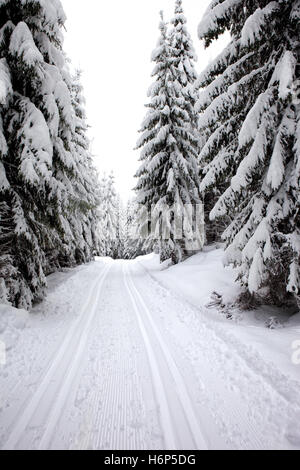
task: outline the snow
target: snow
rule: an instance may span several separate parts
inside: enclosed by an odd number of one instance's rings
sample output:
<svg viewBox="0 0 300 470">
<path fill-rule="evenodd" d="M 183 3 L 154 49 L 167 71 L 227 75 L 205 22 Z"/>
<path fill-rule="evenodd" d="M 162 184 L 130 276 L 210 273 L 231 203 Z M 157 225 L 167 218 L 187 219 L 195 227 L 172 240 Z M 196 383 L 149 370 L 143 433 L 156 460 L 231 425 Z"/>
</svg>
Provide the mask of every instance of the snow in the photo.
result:
<svg viewBox="0 0 300 470">
<path fill-rule="evenodd" d="M 282 135 L 278 134 L 276 142 L 270 163 L 267 176 L 267 181 L 273 189 L 277 189 L 283 181 L 284 175 L 284 169 L 285 171 L 283 160 L 283 156 L 281 140 L 281 136 Z"/>
<path fill-rule="evenodd" d="M 215 5 L 215 2 L 212 2 L 202 19 L 198 27 L 198 35 L 200 39 L 204 38 L 210 31 L 215 31 L 217 28 L 218 20 L 231 14 L 234 9 L 242 0 L 226 0 L 222 2 Z"/>
<path fill-rule="evenodd" d="M 5 169 L 2 162 L 0 160 L 0 190 L 4 190 L 9 188 L 9 183 L 6 176 Z"/>
<path fill-rule="evenodd" d="M 252 173 L 259 164 L 263 164 L 265 159 L 265 154 L 267 146 L 267 128 L 269 123 L 268 118 L 265 115 L 257 131 L 256 136 L 249 152 L 244 158 L 240 164 L 237 170 L 235 175 L 231 181 L 231 187 L 235 192 L 239 192 L 243 187 L 247 187 L 251 180 Z"/>
<path fill-rule="evenodd" d="M 291 117 L 288 109 L 283 118 L 279 128 L 274 147 L 267 175 L 267 183 L 274 189 L 278 189 L 284 179 L 285 171 L 285 152 L 284 141 L 288 138 L 286 137 L 291 137 L 296 134 L 296 123 Z"/>
<path fill-rule="evenodd" d="M 276 66 L 272 78 L 270 84 L 274 84 L 274 82 L 279 82 L 279 98 L 283 99 L 283 100 L 287 98 L 289 94 L 291 94 L 293 86 L 295 79 L 295 70 L 297 61 L 294 55 L 291 51 L 285 51 L 285 52 Z"/>
<path fill-rule="evenodd" d="M 265 218 L 262 218 L 262 220 L 254 231 L 253 235 L 251 237 L 248 241 L 243 250 L 243 255 L 245 260 L 246 259 L 251 260 L 254 256 L 257 251 L 257 247 L 262 245 L 268 240 L 269 236 L 269 228 Z M 257 214 L 257 215 L 261 213 L 260 210 Z M 255 226 L 255 218 L 253 221 Z"/>
<path fill-rule="evenodd" d="M 263 254 L 261 248 L 258 248 L 255 253 L 253 259 L 249 273 L 248 285 L 250 294 L 251 293 L 258 292 L 262 284 L 264 268 L 263 258 Z"/>
<path fill-rule="evenodd" d="M 217 284 L 221 294 L 225 296 L 226 304 L 231 302 L 240 294 L 240 287 L 234 283 L 235 275 L 231 269 L 223 266 L 222 259 L 224 255 L 222 249 L 211 249 L 207 247 L 202 252 L 193 256 L 178 266 L 173 266 L 165 271 L 161 271 L 161 266 L 155 255 L 149 255 L 142 258 L 141 263 L 148 269 L 156 275 L 154 276 L 168 288 L 180 293 L 190 300 L 194 305 L 204 305 L 209 302 L 211 293 L 215 290 Z M 201 290 L 199 287 L 198 279 L 201 279 Z"/>
<path fill-rule="evenodd" d="M 43 63 L 43 57 L 38 49 L 35 44 L 31 33 L 26 23 L 20 21 L 12 33 L 10 43 L 9 50 L 11 54 L 21 57 L 24 62 L 30 67 L 35 66 L 37 62 Z"/>
<path fill-rule="evenodd" d="M 67 125 L 69 125 L 71 129 L 74 129 L 74 116 L 72 106 L 71 104 L 70 93 L 68 89 L 67 85 L 64 81 L 60 80 L 56 85 L 54 92 L 54 95 L 60 109 L 62 113 L 62 115 Z"/>
<path fill-rule="evenodd" d="M 288 291 L 293 293 L 298 294 L 299 292 L 298 285 L 299 287 L 299 271 L 298 266 L 296 262 L 294 262 L 291 264 L 290 271 L 289 282 L 287 288 Z"/>
<path fill-rule="evenodd" d="M 6 59 L 0 59 L 0 103 L 1 105 L 5 105 L 7 103 L 7 99 L 10 94 L 12 94 L 12 88 L 10 76 L 9 69 L 7 65 Z"/>
<path fill-rule="evenodd" d="M 0 304 L 0 341 L 4 342 L 7 352 L 11 352 L 17 345 L 18 341 L 19 341 L 21 332 L 25 329 L 29 321 L 29 314 L 27 311 L 19 309 L 19 310 L 12 307 L 4 304 Z"/>
<path fill-rule="evenodd" d="M 0 305 L 0 345 L 6 345 L 6 360 L 0 363 L 1 406 L 0 411 L 0 449 L 148 449 L 300 449 L 300 404 L 299 391 L 300 379 L 297 343 L 300 333 L 299 314 L 289 318 L 288 313 L 269 307 L 261 307 L 255 311 L 242 312 L 232 304 L 241 290 L 235 282 L 235 272 L 223 265 L 224 249 L 212 246 L 176 266 L 160 265 L 158 255 L 149 255 L 130 262 L 99 258 L 90 264 L 51 275 L 48 279 L 48 297 L 29 313 L 6 305 Z M 222 299 L 223 307 L 209 306 L 214 290 Z M 282 324 L 282 328 L 268 329 L 264 325 L 272 318 L 273 325 Z M 227 319 L 222 309 L 231 314 L 232 320 Z"/>
<path fill-rule="evenodd" d="M 270 99 L 272 98 L 272 94 L 271 94 L 269 89 L 265 92 L 260 94 L 257 99 L 254 105 L 250 110 L 241 128 L 239 135 L 239 144 L 240 148 L 244 146 L 252 140 L 254 140 L 258 130 L 261 121 L 261 117 L 263 114 L 266 108 L 269 108 Z"/>
<path fill-rule="evenodd" d="M 49 180 L 51 174 L 49 169 L 52 165 L 53 147 L 50 137 L 49 130 L 43 114 L 35 105 L 25 98 L 23 100 L 23 105 L 25 109 L 25 116 L 22 128 L 17 135 L 23 139 L 22 162 L 20 167 L 25 180 L 31 183 L 38 182 L 41 174 L 46 180 Z"/>
<path fill-rule="evenodd" d="M 220 294 L 225 305 L 232 305 L 243 290 L 235 281 L 237 273 L 232 267 L 225 266 L 226 257 L 222 248 L 213 245 L 209 247 L 204 247 L 203 251 L 193 256 L 179 265 L 168 267 L 168 263 L 160 264 L 157 255 L 153 254 L 138 258 L 138 261 L 161 286 L 195 307 L 200 309 L 211 302 L 211 294 L 215 291 Z M 295 331 L 300 333 L 299 314 L 290 316 L 287 310 L 269 306 L 261 306 L 257 310 L 240 312 L 239 322 L 233 326 L 239 338 L 252 333 L 251 343 L 257 341 L 256 335 L 260 336 L 263 343 L 264 335 L 269 335 L 264 326 L 266 320 L 273 315 L 283 322 L 285 327 L 271 342 L 266 341 L 264 347 L 268 359 L 275 355 L 274 360 L 277 364 L 277 355 L 284 361 L 281 365 L 281 370 L 291 372 L 293 377 L 300 379 L 300 370 L 290 365 L 290 357 L 286 354 L 290 351 L 286 349 L 287 339 L 291 337 Z M 215 312 L 211 310 L 206 310 L 207 314 L 215 321 L 222 324 L 225 329 L 232 329 L 232 322 L 224 321 L 221 315 L 218 319 Z M 277 341 L 283 344 L 276 344 Z"/>
<path fill-rule="evenodd" d="M 47 22 L 56 25 L 57 21 L 61 22 L 59 23 L 64 23 L 66 19 L 66 16 L 63 9 L 62 5 L 61 0 L 32 0 L 32 3 L 36 3 L 40 6 L 42 7 L 44 16 Z M 21 4 L 25 4 L 29 1 L 27 0 L 21 0 Z"/>
<path fill-rule="evenodd" d="M 40 3 L 43 7 L 45 15 L 48 21 L 50 21 L 54 24 L 56 24 L 57 20 L 58 19 L 60 23 L 64 23 L 66 20 L 66 15 L 64 12 L 61 0 L 53 0 L 50 2 L 47 0 L 34 0 Z M 25 2 L 28 0 L 23 0 L 21 1 Z"/>
<path fill-rule="evenodd" d="M 263 32 L 264 28 L 269 16 L 271 16 L 274 11 L 278 8 L 278 3 L 275 1 L 267 3 L 269 4 L 263 9 L 257 8 L 253 14 L 247 18 L 242 30 L 241 37 L 241 46 L 247 46 L 248 43 L 253 44 L 260 38 Z"/>
</svg>

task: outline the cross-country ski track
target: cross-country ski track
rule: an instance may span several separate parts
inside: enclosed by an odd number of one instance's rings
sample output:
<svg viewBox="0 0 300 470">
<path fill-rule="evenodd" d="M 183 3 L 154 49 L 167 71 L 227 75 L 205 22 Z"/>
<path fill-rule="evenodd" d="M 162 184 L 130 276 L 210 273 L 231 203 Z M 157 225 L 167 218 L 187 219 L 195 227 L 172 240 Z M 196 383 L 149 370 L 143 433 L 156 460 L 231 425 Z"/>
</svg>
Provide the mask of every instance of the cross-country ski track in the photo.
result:
<svg viewBox="0 0 300 470">
<path fill-rule="evenodd" d="M 46 300 L 32 311 L 31 328 L 25 328 L 15 350 L 9 355 L 7 367 L 0 369 L 0 449 L 124 449 L 129 450 L 150 449 L 263 449 L 299 447 L 296 421 L 300 415 L 299 383 L 285 376 L 268 364 L 249 347 L 244 345 L 221 325 L 210 317 L 204 306 L 196 308 L 175 293 L 159 284 L 140 262 L 115 261 L 101 259 L 84 267 L 78 268 L 61 283 L 53 286 Z M 41 321 L 39 317 L 44 308 L 54 313 Z M 32 352 L 26 357 L 27 349 Z"/>
</svg>

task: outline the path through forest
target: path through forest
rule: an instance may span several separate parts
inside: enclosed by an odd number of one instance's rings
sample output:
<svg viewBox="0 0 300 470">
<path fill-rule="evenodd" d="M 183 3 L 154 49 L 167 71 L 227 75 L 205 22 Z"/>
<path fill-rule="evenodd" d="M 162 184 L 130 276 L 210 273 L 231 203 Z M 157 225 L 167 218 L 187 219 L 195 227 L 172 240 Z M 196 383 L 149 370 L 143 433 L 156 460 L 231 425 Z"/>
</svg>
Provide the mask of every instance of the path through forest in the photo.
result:
<svg viewBox="0 0 300 470">
<path fill-rule="evenodd" d="M 113 261 L 107 259 L 95 262 L 66 274 L 62 284 L 53 276 L 47 300 L 35 308 L 16 346 L 7 356 L 7 365 L 0 370 L 1 391 L 0 400 L 0 448 L 9 449 L 226 449 L 294 448 L 300 445 L 297 424 L 300 411 L 299 383 L 291 381 L 283 383 L 280 373 L 258 364 L 257 359 L 253 353 L 224 331 L 204 314 L 160 285 L 139 262 Z"/>
</svg>

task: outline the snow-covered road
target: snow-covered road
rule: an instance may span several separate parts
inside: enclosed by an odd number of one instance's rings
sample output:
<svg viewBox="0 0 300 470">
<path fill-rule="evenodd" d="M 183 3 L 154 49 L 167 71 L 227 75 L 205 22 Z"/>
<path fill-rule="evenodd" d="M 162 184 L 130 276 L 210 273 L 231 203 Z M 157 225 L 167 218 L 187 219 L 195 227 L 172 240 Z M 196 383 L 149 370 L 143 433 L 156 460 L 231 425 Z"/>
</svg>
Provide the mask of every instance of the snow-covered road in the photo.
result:
<svg viewBox="0 0 300 470">
<path fill-rule="evenodd" d="M 7 364 L 0 369 L 0 449 L 221 449 L 300 448 L 300 405 L 299 382 L 282 374 L 205 314 L 159 284 L 138 261 L 133 262 L 101 260 L 67 274 L 59 282 L 53 277 L 47 300 L 34 309 L 14 348 L 7 351 Z"/>
</svg>

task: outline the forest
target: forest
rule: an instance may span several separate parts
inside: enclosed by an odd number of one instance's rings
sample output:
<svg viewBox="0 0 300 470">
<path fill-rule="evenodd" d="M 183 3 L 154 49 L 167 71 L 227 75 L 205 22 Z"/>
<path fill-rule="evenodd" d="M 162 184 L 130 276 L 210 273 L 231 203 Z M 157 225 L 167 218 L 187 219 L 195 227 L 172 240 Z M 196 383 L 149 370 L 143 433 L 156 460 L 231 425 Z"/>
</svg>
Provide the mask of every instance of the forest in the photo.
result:
<svg viewBox="0 0 300 470">
<path fill-rule="evenodd" d="M 81 70 L 70 61 L 64 41 L 68 34 L 66 12 L 78 11 L 78 2 L 66 0 L 0 0 L 0 450 L 92 449 L 103 450 L 215 450 L 300 449 L 300 311 L 300 0 L 203 0 L 198 6 L 207 5 L 204 15 L 199 14 L 196 43 L 189 27 L 192 17 L 192 0 L 157 0 L 149 2 L 106 2 L 87 0 L 81 10 L 95 17 L 99 39 L 89 43 L 86 52 L 97 65 L 95 101 L 98 109 L 91 127 L 85 77 L 94 71 Z M 139 80 L 136 69 L 146 69 L 149 60 L 146 50 L 139 55 L 135 47 L 145 35 L 153 41 L 150 81 Z M 140 104 L 144 117 L 141 123 L 133 105 L 138 95 L 123 80 L 125 74 L 137 91 L 140 82 L 145 90 L 145 102 Z M 130 149 L 122 137 L 128 128 L 117 117 L 122 111 L 125 120 L 136 122 L 136 140 Z M 125 199 L 119 183 L 129 184 L 125 167 L 137 163 L 130 195 Z M 69 14 L 80 41 L 92 26 Z M 92 134 L 110 143 L 95 156 Z M 117 175 L 103 164 L 113 157 L 121 164 Z M 157 18 L 152 39 L 150 22 L 158 1 L 162 8 Z M 129 65 L 116 73 L 111 63 L 124 64 L 122 54 Z M 212 51 L 205 67 L 198 52 Z M 112 122 L 109 138 L 102 121 Z M 99 33 L 110 25 L 104 41 Z M 129 453 L 127 462 L 138 463 Z M 111 99 L 109 111 L 104 97 Z"/>
<path fill-rule="evenodd" d="M 175 264 L 190 255 L 185 244 L 192 238 L 204 243 L 203 227 L 190 217 L 185 217 L 185 235 L 178 241 L 171 230 L 175 223 L 174 211 L 182 212 L 185 205 L 205 204 L 205 243 L 225 241 L 227 262 L 238 267 L 238 279 L 250 296 L 257 294 L 276 304 L 281 304 L 294 297 L 299 302 L 299 267 L 300 245 L 299 220 L 299 1 L 248 2 L 240 0 L 213 1 L 199 25 L 198 34 L 207 47 L 227 30 L 231 32 L 231 41 L 217 58 L 198 76 L 195 67 L 195 51 L 188 31 L 181 1 L 176 2 L 175 15 L 168 28 L 161 13 L 160 38 L 152 56 L 154 64 L 153 83 L 149 91 L 148 109 L 137 145 L 140 150 L 140 166 L 137 171 L 136 197 L 127 203 L 119 200 L 112 175 L 99 178 L 94 166 L 86 133 L 87 127 L 80 73 L 72 77 L 62 46 L 62 33 L 65 17 L 60 1 L 2 1 L 0 6 L 1 30 L 0 55 L 1 59 L 0 158 L 0 298 L 18 307 L 29 307 L 44 295 L 47 275 L 59 269 L 90 261 L 95 255 L 129 258 L 156 250 L 163 261 L 171 258 Z M 145 236 L 140 235 L 148 222 L 150 209 L 161 207 L 176 208 Z M 135 217 L 139 228 L 133 241 L 128 229 Z M 163 233 L 162 224 L 170 227 L 168 236 Z"/>
</svg>

